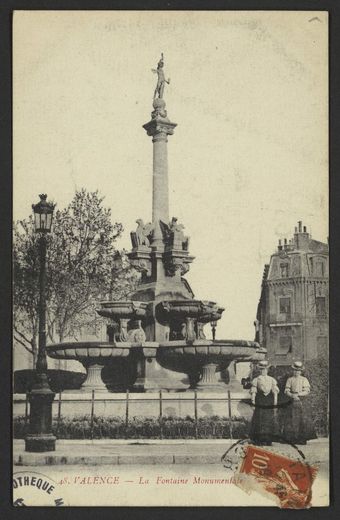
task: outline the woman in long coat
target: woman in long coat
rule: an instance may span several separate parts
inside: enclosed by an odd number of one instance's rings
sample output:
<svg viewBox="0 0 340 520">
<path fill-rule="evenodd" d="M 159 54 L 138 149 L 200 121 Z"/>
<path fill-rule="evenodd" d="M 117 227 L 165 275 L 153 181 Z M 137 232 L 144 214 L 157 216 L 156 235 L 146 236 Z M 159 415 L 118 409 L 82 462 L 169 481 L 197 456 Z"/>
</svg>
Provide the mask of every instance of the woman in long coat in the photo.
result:
<svg viewBox="0 0 340 520">
<path fill-rule="evenodd" d="M 316 438 L 315 430 L 311 420 L 304 412 L 303 400 L 310 392 L 310 385 L 308 379 L 302 375 L 303 367 L 302 363 L 297 361 L 292 365 L 293 371 L 293 376 L 288 378 L 285 387 L 285 394 L 291 399 L 287 407 L 284 415 L 283 430 L 283 439 L 288 442 L 294 444 L 306 444 L 307 440 Z"/>
<path fill-rule="evenodd" d="M 279 392 L 277 381 L 272 377 L 268 375 L 268 361 L 262 361 L 257 365 L 260 370 L 260 375 L 253 379 L 250 391 L 252 403 L 255 407 L 250 430 L 250 438 L 256 445 L 271 445 L 272 441 L 279 438 L 279 428 L 277 418 L 277 399 Z"/>
</svg>

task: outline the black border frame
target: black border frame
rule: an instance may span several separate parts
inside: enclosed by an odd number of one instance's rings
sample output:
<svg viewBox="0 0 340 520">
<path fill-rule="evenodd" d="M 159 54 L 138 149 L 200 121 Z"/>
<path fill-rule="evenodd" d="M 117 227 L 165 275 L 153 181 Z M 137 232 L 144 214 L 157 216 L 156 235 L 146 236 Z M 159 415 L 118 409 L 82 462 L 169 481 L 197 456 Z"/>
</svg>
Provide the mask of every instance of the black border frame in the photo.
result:
<svg viewBox="0 0 340 520">
<path fill-rule="evenodd" d="M 340 85 L 340 0 L 147 0 L 141 1 L 127 0 L 2 0 L 0 7 L 0 158 L 1 162 L 0 179 L 0 332 L 1 349 L 0 368 L 0 422 L 2 426 L 0 437 L 0 504 L 3 518 L 45 518 L 46 514 L 53 518 L 91 519 L 97 510 L 102 518 L 112 518 L 112 515 L 124 520 L 133 516 L 134 520 L 149 518 L 181 518 L 200 520 L 209 517 L 217 519 L 230 515 L 236 520 L 246 518 L 266 520 L 274 515 L 277 520 L 282 518 L 317 519 L 324 517 L 331 520 L 339 517 L 340 509 L 339 505 L 340 499 L 336 492 L 340 482 L 339 475 L 340 458 L 336 433 L 340 430 L 338 398 L 340 391 L 339 377 L 340 369 L 340 349 L 337 345 L 340 329 L 340 320 L 336 317 L 340 305 L 338 264 L 340 254 L 339 209 L 337 203 L 340 199 L 340 147 L 337 139 L 340 134 L 340 105 L 339 101 Z M 330 273 L 332 284 L 330 295 L 330 426 L 331 433 L 330 488 L 330 507 L 296 511 L 267 507 L 164 507 L 118 507 L 14 508 L 11 504 L 12 444 L 11 417 L 12 355 L 10 346 L 12 317 L 10 304 L 11 298 L 12 153 L 12 10 L 45 10 L 260 10 L 312 10 L 325 10 L 329 12 L 329 59 L 330 71 L 329 82 L 330 116 L 329 120 L 330 184 Z"/>
</svg>

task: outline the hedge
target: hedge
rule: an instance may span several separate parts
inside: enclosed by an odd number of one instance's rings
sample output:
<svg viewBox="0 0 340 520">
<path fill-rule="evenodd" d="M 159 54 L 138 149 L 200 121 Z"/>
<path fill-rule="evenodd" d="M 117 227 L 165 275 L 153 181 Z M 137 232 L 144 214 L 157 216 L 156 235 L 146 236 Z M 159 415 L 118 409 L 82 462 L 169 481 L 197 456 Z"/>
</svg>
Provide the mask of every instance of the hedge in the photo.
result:
<svg viewBox="0 0 340 520">
<path fill-rule="evenodd" d="M 60 439 L 100 439 L 104 438 L 113 439 L 127 438 L 132 439 L 156 439 L 160 438 L 175 439 L 185 439 L 198 438 L 202 439 L 221 438 L 230 438 L 230 424 L 232 428 L 232 435 L 234 439 L 247 438 L 249 430 L 249 422 L 243 418 L 232 418 L 231 424 L 228 418 L 216 416 L 199 418 L 197 422 L 197 436 L 196 432 L 196 424 L 194 418 L 166 417 L 161 419 L 155 418 L 136 417 L 130 418 L 126 426 L 125 418 L 115 417 L 106 418 L 94 415 L 92 423 L 90 416 L 86 416 L 71 418 L 61 417 L 59 421 L 53 420 L 52 432 Z M 24 416 L 19 416 L 14 419 L 13 432 L 14 438 L 23 438 L 29 429 Z"/>
</svg>

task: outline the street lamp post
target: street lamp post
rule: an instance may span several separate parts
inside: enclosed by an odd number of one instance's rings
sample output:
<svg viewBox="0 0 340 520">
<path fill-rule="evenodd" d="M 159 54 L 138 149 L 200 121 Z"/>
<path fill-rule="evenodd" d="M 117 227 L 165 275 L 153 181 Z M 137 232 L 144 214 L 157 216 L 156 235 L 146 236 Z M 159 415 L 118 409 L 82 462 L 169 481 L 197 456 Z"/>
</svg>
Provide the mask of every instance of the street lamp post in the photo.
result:
<svg viewBox="0 0 340 520">
<path fill-rule="evenodd" d="M 47 375 L 46 340 L 46 257 L 47 243 L 46 236 L 51 230 L 54 209 L 55 205 L 51 202 L 47 202 L 47 195 L 41 194 L 39 203 L 33 205 L 35 231 L 39 234 L 39 249 L 40 265 L 39 288 L 39 339 L 35 378 L 35 383 L 29 395 L 30 408 L 29 427 L 29 432 L 25 438 L 25 450 L 29 452 L 37 452 L 54 451 L 56 438 L 52 433 L 52 405 L 55 395 L 49 387 Z"/>
</svg>

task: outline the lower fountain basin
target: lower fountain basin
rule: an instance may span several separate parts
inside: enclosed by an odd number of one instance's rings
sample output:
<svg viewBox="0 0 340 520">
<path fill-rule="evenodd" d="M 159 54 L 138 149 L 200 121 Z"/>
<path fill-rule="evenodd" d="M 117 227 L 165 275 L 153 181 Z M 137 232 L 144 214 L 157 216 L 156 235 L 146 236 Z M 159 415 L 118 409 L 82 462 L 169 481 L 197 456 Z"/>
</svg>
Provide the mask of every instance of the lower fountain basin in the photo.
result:
<svg viewBox="0 0 340 520">
<path fill-rule="evenodd" d="M 80 390 L 89 392 L 93 390 L 106 392 L 107 388 L 102 378 L 102 370 L 104 366 L 116 364 L 119 365 L 119 370 L 122 371 L 122 364 L 124 360 L 126 361 L 130 351 L 131 344 L 127 343 L 114 344 L 106 342 L 73 342 L 56 344 L 52 344 L 46 347 L 47 353 L 51 358 L 58 359 L 76 360 L 82 363 L 87 371 L 87 377 Z"/>
<path fill-rule="evenodd" d="M 266 353 L 265 349 L 261 349 L 258 343 L 254 342 L 238 340 L 212 341 L 198 340 L 190 344 L 184 341 L 172 341 L 161 343 L 157 352 L 157 357 L 161 365 L 172 370 L 183 372 L 183 367 L 190 369 L 193 365 L 211 363 L 216 363 L 218 371 L 227 367 L 231 361 L 251 361 L 264 359 Z"/>
<path fill-rule="evenodd" d="M 171 341 L 160 344 L 157 353 L 157 360 L 162 367 L 175 371 L 186 373 L 189 377 L 191 384 L 190 388 L 194 388 L 198 390 L 225 391 L 227 386 L 216 379 L 216 373 L 228 368 L 231 363 L 237 361 L 259 361 L 265 358 L 266 350 L 260 347 L 258 343 L 249 341 L 237 340 L 222 340 L 216 341 L 202 340 L 198 340 L 190 343 L 183 341 Z"/>
<path fill-rule="evenodd" d="M 226 391 L 227 387 L 225 383 L 217 381 L 216 373 L 226 369 L 235 361 L 257 361 L 265 358 L 266 350 L 261 348 L 256 342 L 237 340 L 221 340 L 217 341 L 205 340 L 197 340 L 190 342 L 183 340 L 177 340 L 160 343 L 154 342 L 118 342 L 114 343 L 93 341 L 89 342 L 75 342 L 47 345 L 47 353 L 51 358 L 75 360 L 81 362 L 87 371 L 87 378 L 82 386 L 82 390 L 108 391 L 102 379 L 102 370 L 104 366 L 112 372 L 114 381 L 111 386 L 119 388 L 125 385 L 121 381 L 125 378 L 131 382 L 126 387 L 132 387 L 135 371 L 141 376 L 146 366 L 154 360 L 161 368 L 188 375 L 190 382 L 190 389 L 218 391 Z"/>
<path fill-rule="evenodd" d="M 128 356 L 131 346 L 129 343 L 124 343 L 114 344 L 106 342 L 73 342 L 56 344 L 52 344 L 46 347 L 47 353 L 51 358 L 62 359 L 77 360 L 81 362 L 90 362 L 97 363 L 104 362 L 109 358 L 124 357 Z"/>
</svg>

